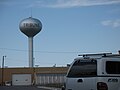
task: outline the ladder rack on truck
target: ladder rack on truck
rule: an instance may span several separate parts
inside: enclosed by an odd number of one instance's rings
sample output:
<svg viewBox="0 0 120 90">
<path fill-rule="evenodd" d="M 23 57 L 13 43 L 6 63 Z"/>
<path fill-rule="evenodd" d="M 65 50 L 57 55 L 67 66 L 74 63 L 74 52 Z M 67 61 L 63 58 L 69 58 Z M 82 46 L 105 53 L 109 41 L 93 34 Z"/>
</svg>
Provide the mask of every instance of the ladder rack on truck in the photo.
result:
<svg viewBox="0 0 120 90">
<path fill-rule="evenodd" d="M 105 57 L 119 57 L 120 59 L 120 54 L 109 54 L 111 55 L 102 56 Z"/>
<path fill-rule="evenodd" d="M 97 54 L 81 54 L 77 56 L 81 56 L 86 57 L 91 56 L 103 56 L 112 55 L 112 53 L 99 53 Z"/>
<path fill-rule="evenodd" d="M 108 57 L 113 57 L 120 58 L 120 54 L 116 54 L 108 53 L 100 53 L 96 54 L 81 54 L 77 56 L 82 56 L 84 58 L 89 58 L 90 57 L 95 58 Z"/>
</svg>

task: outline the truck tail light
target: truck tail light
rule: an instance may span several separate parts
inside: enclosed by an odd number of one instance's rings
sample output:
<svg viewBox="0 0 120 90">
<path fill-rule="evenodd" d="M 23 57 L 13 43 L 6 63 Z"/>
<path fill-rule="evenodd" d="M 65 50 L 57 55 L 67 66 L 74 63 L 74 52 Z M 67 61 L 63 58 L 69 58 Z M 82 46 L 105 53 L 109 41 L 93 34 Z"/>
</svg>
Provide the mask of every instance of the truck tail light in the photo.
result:
<svg viewBox="0 0 120 90">
<path fill-rule="evenodd" d="M 106 83 L 102 82 L 98 82 L 97 85 L 97 90 L 108 90 L 108 87 Z"/>
</svg>

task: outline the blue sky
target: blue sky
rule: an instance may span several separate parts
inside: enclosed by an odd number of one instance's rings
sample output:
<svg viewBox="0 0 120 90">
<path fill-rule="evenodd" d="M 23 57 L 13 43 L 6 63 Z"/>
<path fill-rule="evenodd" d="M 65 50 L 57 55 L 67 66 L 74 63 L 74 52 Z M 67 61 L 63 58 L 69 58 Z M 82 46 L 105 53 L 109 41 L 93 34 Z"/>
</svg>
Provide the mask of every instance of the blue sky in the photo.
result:
<svg viewBox="0 0 120 90">
<path fill-rule="evenodd" d="M 97 53 L 108 52 L 117 53 L 118 50 L 120 50 L 120 39 L 119 41 L 120 35 L 120 0 L 23 0 L 0 0 L 0 55 L 0 67 L 2 63 L 2 56 L 6 55 L 5 62 L 5 66 L 12 67 L 27 67 L 28 65 L 28 38 L 24 34 L 20 32 L 19 28 L 19 24 L 22 19 L 30 17 L 32 11 L 32 17 L 39 19 L 42 23 L 43 27 L 40 33 L 35 36 L 34 39 L 34 51 L 35 65 L 39 65 L 40 67 L 47 66 L 52 66 L 55 64 L 58 66 L 64 66 L 67 64 L 72 62 L 74 58 L 76 58 L 78 54 L 89 53 Z"/>
</svg>

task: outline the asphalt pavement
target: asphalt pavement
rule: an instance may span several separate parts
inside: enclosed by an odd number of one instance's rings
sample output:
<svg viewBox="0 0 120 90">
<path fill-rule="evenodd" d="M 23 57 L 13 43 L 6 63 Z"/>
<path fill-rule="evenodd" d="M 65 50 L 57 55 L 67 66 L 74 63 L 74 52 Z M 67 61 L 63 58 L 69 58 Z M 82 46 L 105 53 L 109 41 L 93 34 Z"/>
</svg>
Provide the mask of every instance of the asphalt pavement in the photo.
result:
<svg viewBox="0 0 120 90">
<path fill-rule="evenodd" d="M 0 90 L 56 90 L 54 89 L 44 88 L 40 87 L 42 88 L 39 87 L 39 88 L 36 86 L 0 86 Z"/>
</svg>

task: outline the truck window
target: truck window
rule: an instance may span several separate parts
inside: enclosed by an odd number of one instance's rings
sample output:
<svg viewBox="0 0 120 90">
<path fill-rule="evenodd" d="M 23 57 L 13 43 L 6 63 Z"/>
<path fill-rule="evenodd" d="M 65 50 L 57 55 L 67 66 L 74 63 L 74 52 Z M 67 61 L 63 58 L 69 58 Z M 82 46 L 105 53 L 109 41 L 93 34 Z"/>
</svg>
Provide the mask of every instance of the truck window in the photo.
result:
<svg viewBox="0 0 120 90">
<path fill-rule="evenodd" d="M 78 60 L 76 61 L 75 61 L 70 70 L 67 76 L 68 77 L 75 77 L 73 78 L 82 77 L 90 77 L 98 75 L 97 74 L 97 61 L 95 60 Z"/>
<path fill-rule="evenodd" d="M 120 62 L 116 61 L 107 61 L 106 64 L 106 72 L 109 74 L 120 74 Z"/>
</svg>

